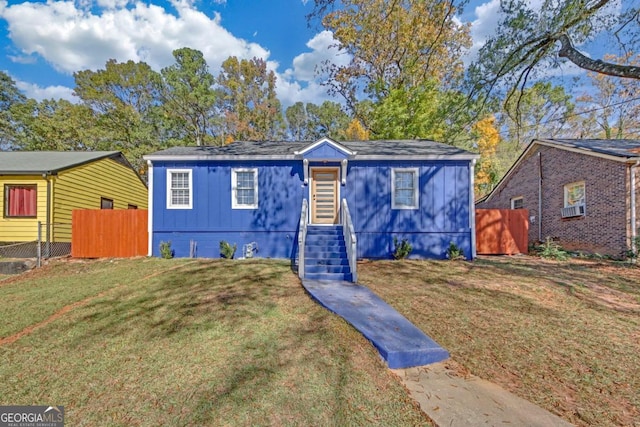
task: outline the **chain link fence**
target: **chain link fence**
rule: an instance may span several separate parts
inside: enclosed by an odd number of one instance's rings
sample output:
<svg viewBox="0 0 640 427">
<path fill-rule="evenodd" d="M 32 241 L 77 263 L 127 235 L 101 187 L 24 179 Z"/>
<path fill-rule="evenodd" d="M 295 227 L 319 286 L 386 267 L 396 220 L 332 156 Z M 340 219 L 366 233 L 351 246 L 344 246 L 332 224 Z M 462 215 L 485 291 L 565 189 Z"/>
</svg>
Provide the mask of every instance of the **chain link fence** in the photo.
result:
<svg viewBox="0 0 640 427">
<path fill-rule="evenodd" d="M 42 261 L 50 258 L 67 256 L 71 254 L 71 224 L 63 223 L 46 223 L 38 222 L 37 227 L 37 239 L 34 241 L 13 243 L 9 242 L 0 243 L 0 257 L 14 259 L 35 259 L 37 267 L 42 265 Z"/>
</svg>

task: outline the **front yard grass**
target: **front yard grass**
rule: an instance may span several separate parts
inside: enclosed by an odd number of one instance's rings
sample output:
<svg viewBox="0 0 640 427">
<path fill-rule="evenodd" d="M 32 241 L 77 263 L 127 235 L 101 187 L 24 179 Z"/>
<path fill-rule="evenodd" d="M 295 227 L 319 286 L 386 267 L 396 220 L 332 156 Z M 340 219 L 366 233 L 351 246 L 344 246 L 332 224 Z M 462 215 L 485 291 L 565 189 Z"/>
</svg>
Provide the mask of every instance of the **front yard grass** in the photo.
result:
<svg viewBox="0 0 640 427">
<path fill-rule="evenodd" d="M 235 261 L 215 260 L 166 260 L 141 258 L 132 260 L 74 261 L 61 262 L 0 282 L 0 405 L 23 404 L 66 405 L 68 425 L 430 425 L 396 377 L 387 370 L 373 347 L 345 322 L 318 306 L 307 296 L 286 261 L 269 260 Z M 581 260 L 557 262 L 528 257 L 481 257 L 472 263 L 443 261 L 380 261 L 359 263 L 360 282 L 368 286 L 450 352 L 455 366 L 498 384 L 580 426 L 634 426 L 640 423 L 640 268 L 608 262 Z"/>
<path fill-rule="evenodd" d="M 186 425 L 431 425 L 368 342 L 347 324 L 320 307 L 307 296 L 286 261 L 265 260 L 241 261 L 139 259 L 58 263 L 0 284 L 1 316 L 5 320 L 0 337 L 6 338 L 35 323 L 41 325 L 17 340 L 0 346 L 0 405 L 19 404 L 65 405 L 67 425 L 91 426 Z M 55 314 L 74 304 L 74 308 L 58 318 Z"/>
<path fill-rule="evenodd" d="M 358 278 L 450 352 L 453 359 L 476 375 L 494 382 L 579 426 L 640 426 L 640 268 L 621 264 L 583 260 L 557 262 L 528 257 L 484 257 L 472 262 L 403 261 L 362 263 Z"/>
</svg>

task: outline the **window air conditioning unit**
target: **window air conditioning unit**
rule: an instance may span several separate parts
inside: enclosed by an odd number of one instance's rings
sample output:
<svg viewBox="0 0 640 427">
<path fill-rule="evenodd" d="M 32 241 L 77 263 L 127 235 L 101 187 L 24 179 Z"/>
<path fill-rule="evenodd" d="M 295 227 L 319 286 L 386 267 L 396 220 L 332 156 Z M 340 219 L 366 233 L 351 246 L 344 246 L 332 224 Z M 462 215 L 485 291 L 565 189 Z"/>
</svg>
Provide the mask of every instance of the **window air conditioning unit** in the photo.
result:
<svg viewBox="0 0 640 427">
<path fill-rule="evenodd" d="M 561 216 L 562 218 L 566 218 L 580 216 L 584 216 L 585 214 L 585 206 L 583 205 L 574 205 L 572 206 L 566 207 L 561 209 Z"/>
</svg>

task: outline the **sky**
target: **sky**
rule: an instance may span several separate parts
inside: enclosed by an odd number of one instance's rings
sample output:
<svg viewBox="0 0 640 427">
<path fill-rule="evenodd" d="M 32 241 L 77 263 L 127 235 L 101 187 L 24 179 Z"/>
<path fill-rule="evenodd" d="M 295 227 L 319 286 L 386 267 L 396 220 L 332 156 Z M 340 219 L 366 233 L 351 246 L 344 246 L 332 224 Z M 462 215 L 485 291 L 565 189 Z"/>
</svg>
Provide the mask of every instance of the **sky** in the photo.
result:
<svg viewBox="0 0 640 427">
<path fill-rule="evenodd" d="M 104 69 L 106 61 L 113 58 L 119 62 L 144 61 L 157 71 L 174 63 L 172 51 L 185 46 L 202 51 L 212 74 L 217 76 L 222 62 L 231 55 L 244 59 L 258 57 L 267 61 L 268 67 L 276 73 L 278 96 L 285 107 L 299 101 L 319 103 L 330 98 L 315 73 L 316 67 L 328 58 L 338 64 L 348 62 L 348 56 L 340 53 L 330 32 L 307 26 L 306 15 L 312 10 L 313 0 L 180 0 L 154 1 L 124 0 L 26 1 L 0 0 L 0 69 L 11 76 L 20 90 L 28 97 L 36 99 L 61 98 L 73 100 L 73 71 Z M 458 20 L 472 23 L 473 47 L 468 57 L 467 62 L 491 33 L 499 20 L 498 8 L 499 0 L 472 0 Z M 575 71 L 568 66 L 565 71 L 570 74 Z"/>
</svg>

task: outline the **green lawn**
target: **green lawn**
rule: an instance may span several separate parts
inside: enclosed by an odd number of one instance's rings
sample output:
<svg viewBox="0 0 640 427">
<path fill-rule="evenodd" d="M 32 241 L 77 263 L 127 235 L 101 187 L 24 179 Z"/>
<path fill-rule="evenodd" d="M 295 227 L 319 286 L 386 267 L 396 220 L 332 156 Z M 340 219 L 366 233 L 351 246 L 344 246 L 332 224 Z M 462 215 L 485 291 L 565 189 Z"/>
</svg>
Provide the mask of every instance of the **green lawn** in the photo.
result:
<svg viewBox="0 0 640 427">
<path fill-rule="evenodd" d="M 476 375 L 492 381 L 579 426 L 640 426 L 640 267 L 584 260 L 556 262 L 529 257 L 484 257 L 473 262 L 453 262 L 417 261 L 363 263 L 360 270 L 360 279 L 450 352 L 454 360 Z"/>
<path fill-rule="evenodd" d="M 0 344 L 0 404 L 65 405 L 67 425 L 307 425 L 430 425 L 394 375 L 388 371 L 371 345 L 347 324 L 318 306 L 307 296 L 286 261 L 231 261 L 135 259 L 125 260 L 57 263 L 0 284 L 0 315 L 4 322 L 0 336 L 6 338 L 32 325 L 40 325 L 13 343 Z"/>
<path fill-rule="evenodd" d="M 65 405 L 69 425 L 359 425 L 401 426 L 430 425 L 398 380 L 385 366 L 372 346 L 345 322 L 316 305 L 305 293 L 286 261 L 165 260 L 140 258 L 129 260 L 61 262 L 0 282 L 0 405 L 15 404 Z M 634 426 L 640 419 L 640 267 L 578 259 L 562 263 L 527 257 L 485 257 L 472 262 L 426 261 L 394 261 L 360 262 L 360 282 L 367 285 L 449 351 L 456 365 L 498 384 L 580 426 Z"/>
</svg>

